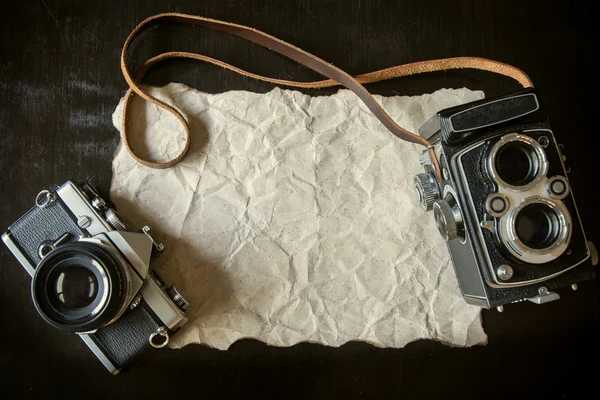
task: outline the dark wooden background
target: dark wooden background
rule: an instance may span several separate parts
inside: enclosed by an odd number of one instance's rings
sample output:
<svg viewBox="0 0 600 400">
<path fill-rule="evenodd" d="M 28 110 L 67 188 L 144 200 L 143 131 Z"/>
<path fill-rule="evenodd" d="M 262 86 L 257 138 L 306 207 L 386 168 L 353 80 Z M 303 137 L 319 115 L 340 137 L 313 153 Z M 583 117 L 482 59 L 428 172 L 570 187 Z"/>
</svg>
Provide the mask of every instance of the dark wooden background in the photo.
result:
<svg viewBox="0 0 600 400">
<path fill-rule="evenodd" d="M 593 19 L 592 2 L 502 0 L 498 1 L 274 1 L 41 0 L 37 1 L 3 1 L 0 6 L 0 231 L 30 207 L 38 191 L 69 179 L 95 175 L 97 184 L 107 193 L 111 175 L 111 158 L 120 138 L 110 117 L 126 87 L 119 68 L 119 53 L 126 36 L 140 20 L 158 12 L 175 11 L 203 15 L 256 27 L 316 54 L 351 73 L 360 73 L 407 62 L 464 55 L 489 57 L 518 66 L 529 73 L 543 97 L 556 134 L 565 145 L 580 212 L 590 238 L 599 246 L 598 219 L 597 138 L 598 64 L 595 60 L 597 24 Z M 599 280 L 582 283 L 578 292 L 564 290 L 561 301 L 545 305 L 521 304 L 508 307 L 503 315 L 491 310 L 482 313 L 490 344 L 467 349 L 451 348 L 432 341 L 419 341 L 401 349 L 380 349 L 356 341 L 336 349 L 305 343 L 288 348 L 274 348 L 252 340 L 242 340 L 225 352 L 198 346 L 159 352 L 130 373 L 111 377 L 76 336 L 69 336 L 47 326 L 33 309 L 29 291 L 30 278 L 4 247 L 0 245 L 0 378 L 3 393 L 21 397 L 54 395 L 64 398 L 215 398 L 286 395 L 308 398 L 376 397 L 437 398 L 469 397 L 514 398 L 523 392 L 534 398 L 572 397 L 594 385 L 597 376 Z M 152 54 L 170 50 L 198 50 L 254 72 L 287 79 L 308 80 L 318 76 L 280 56 L 235 38 L 197 28 L 160 26 L 135 44 L 134 58 L 138 63 Z M 489 97 L 518 88 L 508 79 L 481 72 L 453 71 L 391 81 L 370 86 L 371 91 L 385 95 L 426 93 L 444 87 L 483 89 Z M 239 88 L 264 93 L 273 87 L 208 65 L 180 61 L 161 65 L 147 79 L 155 85 L 177 80 L 203 91 L 218 92 Z M 331 94 L 337 89 L 330 89 L 310 93 Z"/>
</svg>

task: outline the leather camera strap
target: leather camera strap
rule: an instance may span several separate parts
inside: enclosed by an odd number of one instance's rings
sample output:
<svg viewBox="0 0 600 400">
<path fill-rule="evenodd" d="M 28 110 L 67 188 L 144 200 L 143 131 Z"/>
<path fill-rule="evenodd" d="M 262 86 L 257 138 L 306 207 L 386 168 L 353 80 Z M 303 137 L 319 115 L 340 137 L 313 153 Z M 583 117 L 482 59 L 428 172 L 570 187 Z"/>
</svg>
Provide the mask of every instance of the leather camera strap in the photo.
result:
<svg viewBox="0 0 600 400">
<path fill-rule="evenodd" d="M 465 68 L 478 69 L 501 74 L 516 80 L 524 87 L 533 87 L 532 82 L 524 72 L 515 67 L 492 60 L 474 57 L 460 57 L 425 61 L 401 65 L 353 77 L 342 70 L 307 52 L 277 38 L 250 27 L 198 16 L 175 13 L 165 13 L 149 17 L 138 25 L 130 34 L 123 47 L 121 57 L 121 69 L 130 88 L 126 95 L 123 116 L 123 141 L 131 156 L 139 162 L 149 167 L 158 168 L 170 167 L 181 161 L 186 155 L 190 146 L 190 131 L 188 123 L 183 115 L 178 110 L 144 91 L 139 85 L 145 74 L 154 64 L 169 58 L 188 58 L 212 63 L 249 77 L 280 85 L 302 88 L 320 88 L 341 85 L 353 91 L 392 134 L 406 141 L 423 145 L 428 149 L 435 167 L 438 180 L 440 179 L 439 165 L 430 143 L 418 135 L 400 127 L 392 119 L 365 88 L 364 84 L 421 73 Z M 151 27 L 161 23 L 175 23 L 196 25 L 231 34 L 253 42 L 285 56 L 323 75 L 330 79 L 313 82 L 297 82 L 266 77 L 251 73 L 221 61 L 197 53 L 181 52 L 170 52 L 161 54 L 146 61 L 133 77 L 128 69 L 126 56 L 130 45 L 136 37 Z M 135 94 L 173 114 L 182 123 L 186 134 L 184 147 L 176 157 L 164 162 L 154 162 L 143 159 L 136 154 L 131 147 L 128 135 L 129 118 L 131 101 Z"/>
</svg>

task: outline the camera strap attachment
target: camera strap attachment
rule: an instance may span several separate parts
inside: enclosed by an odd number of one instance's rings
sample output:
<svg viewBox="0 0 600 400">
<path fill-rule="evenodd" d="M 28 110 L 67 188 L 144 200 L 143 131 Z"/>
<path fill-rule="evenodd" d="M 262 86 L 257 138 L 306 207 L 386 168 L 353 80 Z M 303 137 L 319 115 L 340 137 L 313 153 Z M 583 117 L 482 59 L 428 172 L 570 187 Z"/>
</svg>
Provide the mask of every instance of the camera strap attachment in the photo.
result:
<svg viewBox="0 0 600 400">
<path fill-rule="evenodd" d="M 211 63 L 249 77 L 280 85 L 302 88 L 321 88 L 342 85 L 355 93 L 390 132 L 397 137 L 406 141 L 423 145 L 427 148 L 436 171 L 437 179 L 441 179 L 440 167 L 430 142 L 422 137 L 399 126 L 376 101 L 363 85 L 369 83 L 422 73 L 455 69 L 478 69 L 496 73 L 515 79 L 524 87 L 533 87 L 531 80 L 524 72 L 513 66 L 489 59 L 474 57 L 460 57 L 425 61 L 401 65 L 353 77 L 335 66 L 301 49 L 270 35 L 250 27 L 198 16 L 175 13 L 165 13 L 149 17 L 138 25 L 131 33 L 124 44 L 121 55 L 121 66 L 122 72 L 130 88 L 125 97 L 123 117 L 123 143 L 133 158 L 144 165 L 154 168 L 165 168 L 173 166 L 185 158 L 190 146 L 190 131 L 188 123 L 183 115 L 178 110 L 144 91 L 139 85 L 145 74 L 154 64 L 169 58 L 190 58 Z M 271 78 L 251 73 L 219 60 L 196 53 L 182 52 L 171 52 L 163 53 L 146 61 L 133 77 L 127 66 L 127 52 L 133 40 L 148 29 L 160 23 L 171 23 L 196 25 L 231 34 L 255 43 L 287 57 L 330 79 L 313 82 L 300 82 Z M 183 125 L 185 132 L 185 146 L 174 159 L 163 162 L 154 162 L 142 159 L 131 148 L 128 136 L 129 114 L 130 104 L 135 94 L 173 114 Z"/>
</svg>

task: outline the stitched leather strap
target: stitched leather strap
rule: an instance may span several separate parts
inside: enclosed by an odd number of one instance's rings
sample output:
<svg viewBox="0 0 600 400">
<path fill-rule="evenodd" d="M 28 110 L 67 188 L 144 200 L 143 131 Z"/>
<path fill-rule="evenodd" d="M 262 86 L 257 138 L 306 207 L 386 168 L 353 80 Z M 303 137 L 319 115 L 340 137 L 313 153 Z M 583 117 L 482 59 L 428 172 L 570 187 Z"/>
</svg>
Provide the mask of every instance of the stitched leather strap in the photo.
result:
<svg viewBox="0 0 600 400">
<path fill-rule="evenodd" d="M 321 88 L 342 85 L 354 92 L 365 104 L 390 132 L 401 139 L 428 147 L 439 180 L 440 177 L 439 165 L 429 142 L 423 138 L 397 125 L 375 100 L 362 84 L 421 73 L 453 69 L 472 68 L 498 73 L 515 79 L 524 87 L 533 87 L 532 82 L 524 72 L 512 66 L 488 59 L 472 57 L 460 57 L 419 62 L 397 66 L 353 77 L 340 69 L 309 53 L 277 38 L 250 27 L 197 16 L 174 13 L 166 13 L 149 17 L 138 25 L 128 37 L 123 47 L 121 57 L 121 69 L 130 89 L 126 95 L 124 110 L 123 142 L 134 159 L 148 167 L 163 168 L 175 165 L 184 158 L 190 148 L 190 133 L 188 123 L 178 110 L 145 92 L 138 84 L 146 73 L 154 64 L 169 58 L 189 58 L 212 63 L 249 77 L 281 85 L 303 88 Z M 221 61 L 200 54 L 184 52 L 170 52 L 161 54 L 146 61 L 133 78 L 128 70 L 126 58 L 128 49 L 133 40 L 150 27 L 165 22 L 197 25 L 235 35 L 270 49 L 291 59 L 323 75 L 330 79 L 313 82 L 297 82 L 266 77 L 251 73 Z M 186 135 L 186 141 L 183 149 L 176 157 L 165 162 L 154 162 L 142 159 L 132 149 L 128 138 L 129 110 L 132 99 L 136 94 L 173 114 L 183 125 Z"/>
</svg>

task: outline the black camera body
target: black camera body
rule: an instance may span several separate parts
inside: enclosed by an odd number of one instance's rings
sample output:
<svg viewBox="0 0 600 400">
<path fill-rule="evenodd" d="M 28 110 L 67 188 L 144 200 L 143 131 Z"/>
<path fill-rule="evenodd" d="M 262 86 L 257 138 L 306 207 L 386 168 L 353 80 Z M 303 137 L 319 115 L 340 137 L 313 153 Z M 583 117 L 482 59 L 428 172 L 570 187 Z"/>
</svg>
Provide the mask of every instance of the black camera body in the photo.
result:
<svg viewBox="0 0 600 400">
<path fill-rule="evenodd" d="M 39 193 L 33 207 L 9 227 L 2 239 L 16 258 L 32 277 L 31 291 L 34 304 L 41 317 L 51 325 L 64 331 L 77 333 L 108 370 L 114 374 L 131 368 L 168 343 L 170 337 L 188 321 L 184 311 L 190 306 L 188 300 L 173 286 L 167 287 L 157 274 L 149 269 L 151 256 L 164 248 L 150 236 L 148 226 L 138 232 L 128 232 L 127 228 L 114 209 L 110 208 L 90 182 L 68 181 L 59 187 Z"/>
<path fill-rule="evenodd" d="M 542 303 L 560 298 L 555 290 L 594 277 L 593 264 L 598 263 L 595 248 L 586 239 L 568 179 L 563 157 L 537 95 L 532 88 L 506 95 L 474 102 L 439 111 L 419 129 L 419 134 L 431 142 L 441 168 L 441 181 L 437 181 L 429 154 L 426 150 L 420 158 L 426 172 L 415 176 L 415 185 L 421 206 L 426 211 L 433 210 L 438 229 L 447 242 L 462 293 L 468 303 L 488 308 L 525 300 Z"/>
</svg>

